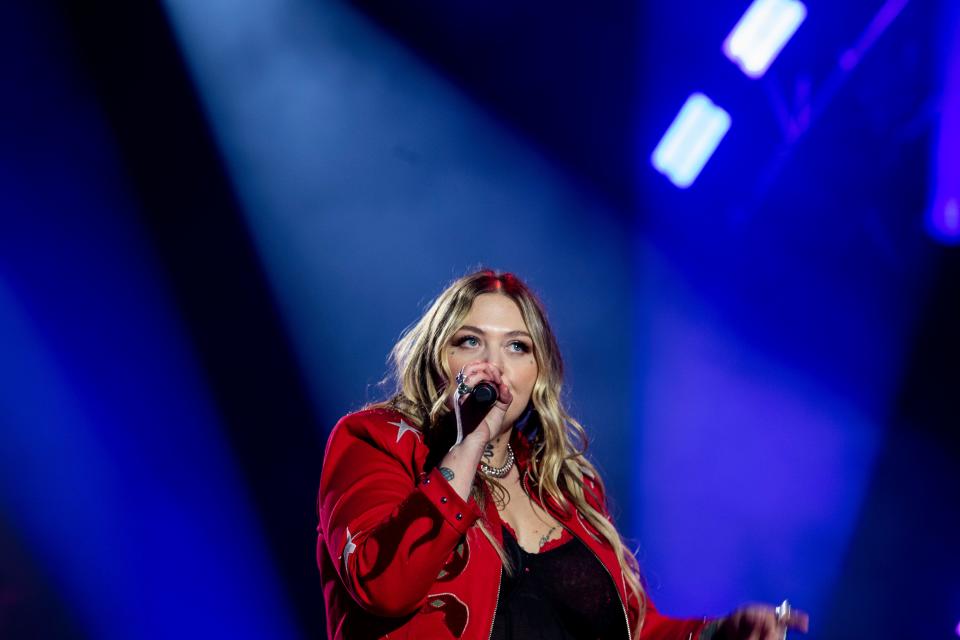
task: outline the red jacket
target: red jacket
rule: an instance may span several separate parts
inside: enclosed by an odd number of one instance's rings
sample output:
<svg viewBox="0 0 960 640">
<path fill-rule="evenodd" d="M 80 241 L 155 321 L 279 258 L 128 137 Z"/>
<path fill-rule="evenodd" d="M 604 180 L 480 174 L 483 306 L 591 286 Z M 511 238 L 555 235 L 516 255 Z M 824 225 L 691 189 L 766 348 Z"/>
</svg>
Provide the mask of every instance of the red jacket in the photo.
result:
<svg viewBox="0 0 960 640">
<path fill-rule="evenodd" d="M 365 640 L 374 638 L 487 640 L 491 632 L 499 594 L 501 562 L 494 548 L 474 524 L 482 514 L 474 499 L 462 500 L 436 469 L 423 473 L 428 451 L 420 431 L 406 422 L 400 413 L 374 408 L 343 417 L 331 432 L 327 445 L 320 484 L 317 556 L 326 605 L 329 638 L 339 640 Z M 635 600 L 626 598 L 628 591 L 614 551 L 576 511 L 563 515 L 549 499 L 545 508 L 592 551 L 613 578 L 632 631 L 640 611 Z M 671 619 L 659 614 L 648 599 L 641 640 L 688 640 L 698 638 L 704 621 Z M 525 474 L 528 446 L 515 432 L 512 440 L 521 474 Z M 590 481 L 586 492 L 596 506 L 606 513 L 605 499 Z M 487 518 L 492 524 L 501 522 L 492 500 L 487 500 Z M 488 528 L 499 538 L 502 529 L 496 525 Z"/>
</svg>

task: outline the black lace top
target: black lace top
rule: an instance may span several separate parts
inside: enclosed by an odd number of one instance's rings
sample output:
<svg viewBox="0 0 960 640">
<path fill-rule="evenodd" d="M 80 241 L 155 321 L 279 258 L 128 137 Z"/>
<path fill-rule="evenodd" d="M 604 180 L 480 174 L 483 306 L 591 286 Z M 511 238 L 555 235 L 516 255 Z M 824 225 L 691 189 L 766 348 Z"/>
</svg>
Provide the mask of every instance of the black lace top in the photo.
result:
<svg viewBox="0 0 960 640">
<path fill-rule="evenodd" d="M 590 550 L 580 541 L 566 532 L 560 540 L 546 544 L 537 554 L 526 552 L 518 543 L 509 526 L 504 526 L 504 546 L 515 570 L 513 576 L 503 573 L 491 640 L 623 640 L 628 637 L 627 624 L 620 599 L 608 572 Z"/>
</svg>

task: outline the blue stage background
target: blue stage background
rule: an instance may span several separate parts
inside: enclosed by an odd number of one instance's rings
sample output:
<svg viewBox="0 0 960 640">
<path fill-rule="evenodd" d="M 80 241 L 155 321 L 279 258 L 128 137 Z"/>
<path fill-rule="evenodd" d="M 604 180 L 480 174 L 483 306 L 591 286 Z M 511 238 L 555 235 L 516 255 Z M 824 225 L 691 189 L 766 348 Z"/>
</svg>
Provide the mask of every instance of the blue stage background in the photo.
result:
<svg viewBox="0 0 960 640">
<path fill-rule="evenodd" d="M 2 637 L 324 637 L 324 610 L 314 558 L 315 496 L 326 435 L 339 416 L 381 396 L 386 352 L 448 281 L 480 265 L 516 272 L 543 296 L 569 369 L 567 402 L 592 435 L 590 454 L 605 475 L 620 528 L 635 547 L 658 608 L 678 616 L 721 615 L 749 601 L 790 601 L 812 613 L 811 638 L 950 638 L 960 633 L 960 446 L 960 222 L 960 9 L 954 0 L 808 1 L 806 20 L 762 79 L 749 79 L 723 55 L 720 45 L 749 4 L 744 0 L 560 6 L 542 1 L 486 3 L 275 0 L 134 3 L 10 1 L 0 7 L 0 64 L 6 84 L 0 108 L 0 628 Z M 688 95 L 701 90 L 730 112 L 732 127 L 692 187 L 679 190 L 651 165 L 650 155 Z"/>
</svg>

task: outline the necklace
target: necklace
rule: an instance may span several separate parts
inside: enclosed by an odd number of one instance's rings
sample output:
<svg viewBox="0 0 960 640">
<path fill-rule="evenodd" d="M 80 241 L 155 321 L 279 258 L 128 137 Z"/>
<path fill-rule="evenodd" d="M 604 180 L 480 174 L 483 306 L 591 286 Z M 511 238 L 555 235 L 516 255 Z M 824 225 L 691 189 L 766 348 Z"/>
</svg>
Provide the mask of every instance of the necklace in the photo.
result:
<svg viewBox="0 0 960 640">
<path fill-rule="evenodd" d="M 507 447 L 507 454 L 506 459 L 503 465 L 499 467 L 493 467 L 481 461 L 479 464 L 481 472 L 488 476 L 500 479 L 504 478 L 508 474 L 515 464 L 515 457 L 512 448 L 508 442 Z"/>
</svg>

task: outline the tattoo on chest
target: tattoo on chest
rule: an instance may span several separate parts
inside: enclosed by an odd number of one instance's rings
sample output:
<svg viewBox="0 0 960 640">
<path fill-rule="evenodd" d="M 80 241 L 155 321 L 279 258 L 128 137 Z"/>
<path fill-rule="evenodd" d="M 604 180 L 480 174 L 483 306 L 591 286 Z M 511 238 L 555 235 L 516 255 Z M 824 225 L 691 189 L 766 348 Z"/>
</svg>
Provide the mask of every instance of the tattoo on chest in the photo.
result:
<svg viewBox="0 0 960 640">
<path fill-rule="evenodd" d="M 452 481 L 455 476 L 454 472 L 450 468 L 444 467 L 439 467 L 439 471 L 442 476 L 448 481 Z"/>
<path fill-rule="evenodd" d="M 546 543 L 550 541 L 550 537 L 553 531 L 557 529 L 559 525 L 555 525 L 548 530 L 539 540 L 539 547 L 543 547 Z"/>
<path fill-rule="evenodd" d="M 493 444 L 488 442 L 485 446 L 483 454 L 482 454 L 484 458 L 492 458 L 493 454 Z"/>
</svg>

